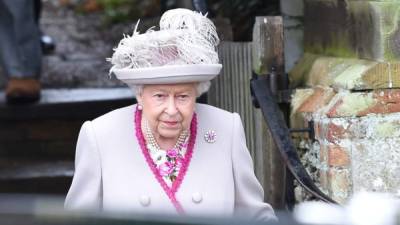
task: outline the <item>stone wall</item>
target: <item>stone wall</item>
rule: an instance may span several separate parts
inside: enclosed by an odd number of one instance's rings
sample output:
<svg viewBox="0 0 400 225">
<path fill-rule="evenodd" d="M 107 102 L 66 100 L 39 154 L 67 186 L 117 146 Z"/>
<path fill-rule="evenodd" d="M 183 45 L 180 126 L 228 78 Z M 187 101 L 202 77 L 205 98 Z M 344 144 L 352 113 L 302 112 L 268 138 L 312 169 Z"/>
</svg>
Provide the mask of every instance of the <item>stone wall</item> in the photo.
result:
<svg viewBox="0 0 400 225">
<path fill-rule="evenodd" d="M 306 52 L 290 72 L 291 87 L 296 89 L 292 103 L 291 124 L 292 128 L 305 128 L 312 120 L 315 133 L 315 138 L 297 134 L 294 138 L 299 143 L 310 142 L 309 152 L 315 151 L 312 168 L 316 170 L 315 177 L 319 182 L 321 189 L 338 202 L 343 203 L 355 192 L 363 190 L 400 194 L 400 64 L 398 42 L 400 44 L 399 25 L 400 1 L 337 0 L 304 0 L 304 48 Z"/>
<path fill-rule="evenodd" d="M 288 71 L 293 68 L 294 64 L 296 63 L 303 53 L 303 7 L 303 0 L 280 0 L 281 13 L 283 17 L 284 33 L 284 40 L 285 62 L 285 71 Z"/>
</svg>

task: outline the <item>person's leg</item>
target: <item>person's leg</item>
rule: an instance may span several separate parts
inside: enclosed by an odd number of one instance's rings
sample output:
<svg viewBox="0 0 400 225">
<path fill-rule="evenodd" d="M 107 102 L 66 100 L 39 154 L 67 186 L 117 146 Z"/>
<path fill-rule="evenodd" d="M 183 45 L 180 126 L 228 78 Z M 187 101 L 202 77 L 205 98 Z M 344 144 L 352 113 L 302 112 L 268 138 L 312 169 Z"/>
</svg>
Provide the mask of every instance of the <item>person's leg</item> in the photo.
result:
<svg viewBox="0 0 400 225">
<path fill-rule="evenodd" d="M 41 63 L 40 34 L 39 28 L 35 21 L 34 15 L 33 0 L 2 0 L 0 3 L 0 56 L 6 75 L 10 77 L 23 78 L 27 77 L 38 78 L 40 73 Z"/>
<path fill-rule="evenodd" d="M 36 24 L 39 24 L 39 22 L 41 15 L 42 8 L 42 4 L 41 0 L 32 0 L 34 1 L 33 5 L 34 3 L 34 16 Z"/>
<path fill-rule="evenodd" d="M 39 78 L 41 66 L 41 60 L 40 33 L 38 25 L 35 21 L 33 2 L 32 0 L 2 0 L 0 3 L 0 60 L 4 71 L 9 80 L 6 91 L 7 100 L 26 101 L 32 101 L 38 99 L 40 94 L 40 83 L 36 80 Z"/>
<path fill-rule="evenodd" d="M 39 26 L 40 34 L 40 41 L 42 53 L 44 55 L 48 55 L 53 53 L 55 49 L 56 46 L 54 41 L 52 37 L 44 33 L 43 32 L 40 28 L 40 26 L 38 25 Z M 40 0 L 33 0 L 34 2 L 34 16 L 36 24 L 39 24 L 39 23 L 43 6 L 42 5 L 42 1 Z"/>
</svg>

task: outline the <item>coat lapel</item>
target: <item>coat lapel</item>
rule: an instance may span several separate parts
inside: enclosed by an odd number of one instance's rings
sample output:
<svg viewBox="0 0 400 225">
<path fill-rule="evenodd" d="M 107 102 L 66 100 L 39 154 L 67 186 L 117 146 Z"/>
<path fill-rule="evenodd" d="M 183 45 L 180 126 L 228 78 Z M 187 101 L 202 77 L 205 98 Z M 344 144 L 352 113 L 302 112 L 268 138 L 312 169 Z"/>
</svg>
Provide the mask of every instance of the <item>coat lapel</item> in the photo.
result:
<svg viewBox="0 0 400 225">
<path fill-rule="evenodd" d="M 179 188 L 183 181 L 185 175 L 190 164 L 196 140 L 197 132 L 197 117 L 195 113 L 191 122 L 190 132 L 191 134 L 189 140 L 188 149 L 185 155 L 182 167 L 179 172 L 177 179 L 173 183 L 171 187 L 168 186 L 160 174 L 146 147 L 145 140 L 141 128 L 138 124 L 141 124 L 141 120 L 142 116 L 141 111 L 136 110 L 135 115 L 135 127 L 136 131 L 135 131 L 138 142 L 145 160 L 150 169 L 158 182 L 161 186 L 176 209 L 178 213 L 185 213 L 180 203 L 176 198 L 176 194 Z"/>
</svg>

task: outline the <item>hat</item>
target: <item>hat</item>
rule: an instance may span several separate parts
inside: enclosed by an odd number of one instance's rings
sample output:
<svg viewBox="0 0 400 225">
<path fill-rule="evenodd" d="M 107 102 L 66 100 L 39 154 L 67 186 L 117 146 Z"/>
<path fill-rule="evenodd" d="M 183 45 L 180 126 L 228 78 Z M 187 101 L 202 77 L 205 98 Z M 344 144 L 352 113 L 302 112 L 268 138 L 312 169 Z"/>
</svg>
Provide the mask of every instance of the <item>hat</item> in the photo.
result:
<svg viewBox="0 0 400 225">
<path fill-rule="evenodd" d="M 174 9 L 165 12 L 161 17 L 158 31 L 151 28 L 141 35 L 137 30 L 138 22 L 136 25 L 132 36 L 125 35 L 114 50 L 112 58 L 108 59 L 113 65 L 109 72 L 115 74 L 117 78 L 129 85 L 146 84 L 160 84 L 183 83 L 209 81 L 218 75 L 222 67 L 219 63 L 217 48 L 219 41 L 215 26 L 210 19 L 200 13 L 186 9 Z"/>
</svg>

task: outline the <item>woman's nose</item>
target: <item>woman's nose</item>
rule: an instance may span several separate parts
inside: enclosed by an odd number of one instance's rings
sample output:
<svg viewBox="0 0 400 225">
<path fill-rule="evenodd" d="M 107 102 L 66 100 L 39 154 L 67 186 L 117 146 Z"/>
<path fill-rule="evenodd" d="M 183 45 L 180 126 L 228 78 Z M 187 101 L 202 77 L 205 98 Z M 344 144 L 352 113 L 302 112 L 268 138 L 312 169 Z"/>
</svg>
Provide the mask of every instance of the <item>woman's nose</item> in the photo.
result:
<svg viewBox="0 0 400 225">
<path fill-rule="evenodd" d="M 168 100 L 166 111 L 167 114 L 171 115 L 175 115 L 178 111 L 176 105 L 175 99 L 174 97 L 170 97 Z"/>
</svg>

